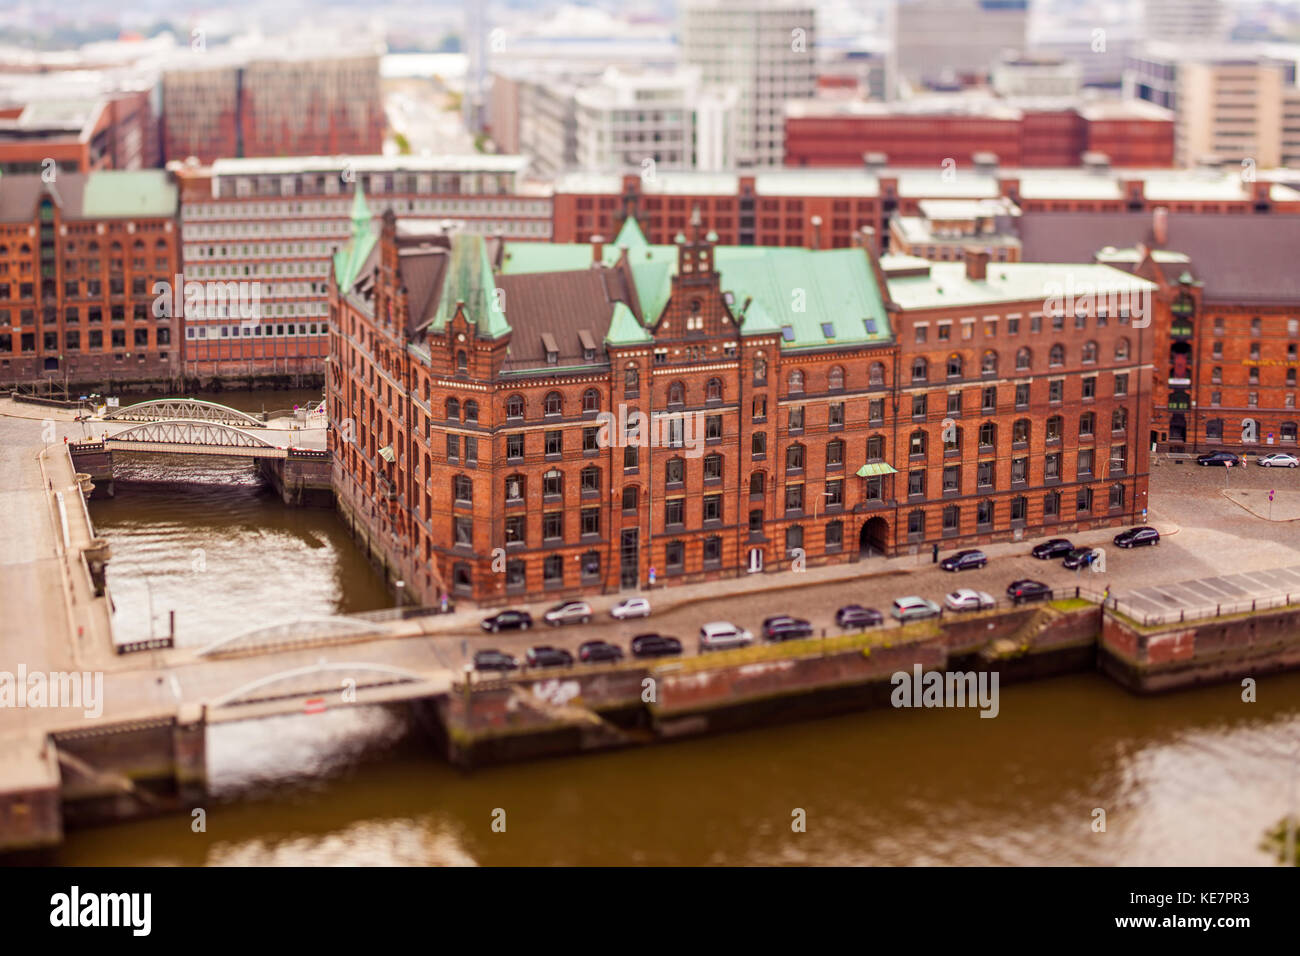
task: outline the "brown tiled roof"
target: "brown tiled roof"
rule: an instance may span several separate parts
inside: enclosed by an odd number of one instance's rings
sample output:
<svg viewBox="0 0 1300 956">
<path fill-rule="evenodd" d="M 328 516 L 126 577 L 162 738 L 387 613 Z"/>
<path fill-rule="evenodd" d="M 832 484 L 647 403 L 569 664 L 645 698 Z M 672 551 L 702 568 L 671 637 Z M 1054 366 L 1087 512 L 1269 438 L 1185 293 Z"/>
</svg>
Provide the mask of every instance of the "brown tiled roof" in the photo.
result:
<svg viewBox="0 0 1300 956">
<path fill-rule="evenodd" d="M 1264 214 L 1168 214 L 1168 240 L 1162 248 L 1190 256 L 1192 275 L 1203 283 L 1206 301 L 1278 304 L 1300 302 L 1300 272 L 1294 266 L 1296 250 L 1300 250 L 1300 216 Z M 1021 215 L 1019 225 L 1024 261 L 1065 263 L 1091 261 L 1104 246 L 1131 247 L 1139 243 L 1153 245 L 1151 213 L 1035 213 Z M 1181 268 L 1166 267 L 1166 273 L 1181 273 Z"/>
<path fill-rule="evenodd" d="M 448 248 L 431 245 L 423 245 L 418 247 L 399 249 L 399 268 L 402 282 L 407 290 L 407 302 L 409 321 L 412 330 L 424 329 L 436 316 L 448 260 Z"/>
<path fill-rule="evenodd" d="M 619 269 L 592 268 L 582 270 L 497 276 L 498 286 L 504 291 L 506 317 L 512 330 L 508 358 L 504 366 L 506 371 L 605 364 L 609 360 L 603 343 L 616 300 L 631 303 L 625 278 Z M 555 366 L 547 364 L 543 335 L 552 337 L 559 352 Z M 595 356 L 590 361 L 584 357 L 583 333 L 595 344 Z"/>
<path fill-rule="evenodd" d="M 0 177 L 0 222 L 31 222 L 35 216 L 39 198 L 47 187 L 39 174 L 7 174 Z M 54 183 L 48 184 L 49 192 L 68 218 L 80 218 L 86 181 L 85 175 L 60 172 Z"/>
</svg>

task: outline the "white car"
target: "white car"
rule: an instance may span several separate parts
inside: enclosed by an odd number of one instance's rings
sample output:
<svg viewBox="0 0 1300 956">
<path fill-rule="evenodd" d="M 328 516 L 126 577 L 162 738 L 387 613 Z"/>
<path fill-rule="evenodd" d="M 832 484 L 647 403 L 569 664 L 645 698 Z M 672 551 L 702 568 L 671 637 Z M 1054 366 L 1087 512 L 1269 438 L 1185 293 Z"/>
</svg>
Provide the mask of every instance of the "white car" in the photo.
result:
<svg viewBox="0 0 1300 956">
<path fill-rule="evenodd" d="M 629 597 L 617 603 L 610 611 L 610 615 L 616 619 L 621 620 L 630 618 L 647 617 L 651 614 L 650 602 L 644 597 Z"/>
<path fill-rule="evenodd" d="M 592 618 L 592 609 L 586 601 L 566 601 L 552 607 L 542 616 L 549 625 L 555 626 L 575 622 L 587 623 Z"/>
<path fill-rule="evenodd" d="M 1283 467 L 1296 468 L 1300 463 L 1300 459 L 1290 453 L 1278 452 L 1257 457 L 1256 464 L 1263 467 Z"/>
<path fill-rule="evenodd" d="M 968 588 L 959 588 L 945 595 L 945 605 L 952 611 L 980 610 L 993 608 L 995 604 L 993 597 L 986 592 Z"/>
<path fill-rule="evenodd" d="M 707 651 L 729 649 L 747 646 L 752 643 L 753 639 L 752 633 L 729 622 L 712 622 L 701 626 L 699 633 L 699 652 L 703 653 Z"/>
</svg>

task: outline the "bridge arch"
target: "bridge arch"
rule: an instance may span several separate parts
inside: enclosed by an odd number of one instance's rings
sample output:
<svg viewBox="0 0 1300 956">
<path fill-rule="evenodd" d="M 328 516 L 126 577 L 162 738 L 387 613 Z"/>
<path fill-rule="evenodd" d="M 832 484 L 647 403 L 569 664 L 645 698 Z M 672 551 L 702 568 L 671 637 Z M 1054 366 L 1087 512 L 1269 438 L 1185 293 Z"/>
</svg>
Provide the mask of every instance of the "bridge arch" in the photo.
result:
<svg viewBox="0 0 1300 956">
<path fill-rule="evenodd" d="M 142 402 L 112 410 L 104 416 L 104 420 L 123 421 L 141 421 L 186 420 L 205 421 L 242 427 L 265 428 L 265 423 L 245 412 L 212 402 L 194 399 L 156 399 Z"/>
<path fill-rule="evenodd" d="M 416 672 L 394 666 L 372 663 L 322 662 L 278 672 L 251 680 L 209 701 L 208 708 L 213 709 L 312 694 L 322 694 L 341 690 L 341 677 L 352 677 L 356 690 L 395 684 L 424 683 L 429 678 Z"/>
<path fill-rule="evenodd" d="M 269 625 L 261 625 L 208 644 L 197 652 L 199 656 L 211 656 L 225 653 L 254 652 L 262 650 L 279 649 L 297 644 L 310 644 L 313 638 L 353 635 L 381 635 L 389 633 L 378 624 L 366 620 L 341 616 L 320 616 L 285 621 Z"/>
<path fill-rule="evenodd" d="M 263 437 L 220 422 L 188 419 L 170 420 L 144 422 L 109 436 L 107 440 L 109 444 L 123 442 L 215 446 L 246 448 L 278 448 Z"/>
</svg>

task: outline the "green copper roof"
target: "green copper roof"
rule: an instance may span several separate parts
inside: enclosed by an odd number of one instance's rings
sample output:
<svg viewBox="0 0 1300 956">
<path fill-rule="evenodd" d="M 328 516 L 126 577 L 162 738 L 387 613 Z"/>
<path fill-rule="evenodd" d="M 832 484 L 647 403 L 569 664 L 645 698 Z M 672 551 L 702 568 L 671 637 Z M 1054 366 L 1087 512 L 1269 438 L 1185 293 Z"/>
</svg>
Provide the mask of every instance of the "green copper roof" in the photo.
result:
<svg viewBox="0 0 1300 956">
<path fill-rule="evenodd" d="M 168 174 L 161 170 L 115 171 L 97 171 L 88 175 L 82 199 L 81 218 L 174 216 L 177 206 L 177 187 L 168 181 Z"/>
<path fill-rule="evenodd" d="M 835 344 L 865 344 L 890 341 L 891 329 L 869 260 L 860 249 L 819 250 L 734 246 L 715 246 L 714 265 L 719 272 L 721 290 L 732 294 L 732 308 L 738 317 L 742 334 L 789 332 L 782 339 L 783 349 L 822 347 Z M 623 244 L 628 248 L 628 262 L 646 326 L 654 326 L 669 300 L 679 257 L 676 245 L 649 245 L 634 218 L 628 217 L 614 243 L 605 245 L 601 260 L 608 267 L 617 263 Z M 510 241 L 505 248 L 501 273 L 510 275 L 554 271 L 575 271 L 590 268 L 593 248 L 587 243 L 555 244 Z"/>
<path fill-rule="evenodd" d="M 452 236 L 450 260 L 443 281 L 443 289 L 436 316 L 430 327 L 436 330 L 444 328 L 455 314 L 458 302 L 464 301 L 467 318 L 475 324 L 479 335 L 489 338 L 497 338 L 510 332 L 510 327 L 504 310 L 499 303 L 486 242 L 483 236 L 459 233 Z"/>
<path fill-rule="evenodd" d="M 347 294 L 351 289 L 377 240 L 371 227 L 371 217 L 365 199 L 361 184 L 358 180 L 355 190 L 351 217 L 352 221 L 352 237 L 344 248 L 335 253 L 334 260 L 335 279 L 341 293 Z"/>
<path fill-rule="evenodd" d="M 607 345 L 632 345 L 650 342 L 652 338 L 648 331 L 639 323 L 629 307 L 624 302 L 616 302 L 610 321 L 609 330 L 604 340 Z"/>
</svg>

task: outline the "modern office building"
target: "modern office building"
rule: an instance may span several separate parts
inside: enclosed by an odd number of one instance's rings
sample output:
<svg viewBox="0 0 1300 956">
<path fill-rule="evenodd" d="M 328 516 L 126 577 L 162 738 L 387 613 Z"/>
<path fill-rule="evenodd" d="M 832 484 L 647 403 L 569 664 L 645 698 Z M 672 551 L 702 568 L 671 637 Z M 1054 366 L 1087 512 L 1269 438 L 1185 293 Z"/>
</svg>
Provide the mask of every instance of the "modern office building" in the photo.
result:
<svg viewBox="0 0 1300 956">
<path fill-rule="evenodd" d="M 680 6 L 682 63 L 699 68 L 705 86 L 737 90 L 737 166 L 742 167 L 778 167 L 785 161 L 784 109 L 788 101 L 811 98 L 816 88 L 816 68 L 814 7 L 803 0 L 684 0 Z"/>
<path fill-rule="evenodd" d="M 180 368 L 180 319 L 171 309 L 156 309 L 160 282 L 170 289 L 181 260 L 176 226 L 177 190 L 162 170 L 60 173 L 50 182 L 37 173 L 0 175 L 0 387 L 38 385 L 103 387 L 132 382 L 172 383 Z"/>
<path fill-rule="evenodd" d="M 422 601 L 450 592 L 488 604 L 687 582 L 903 553 L 911 548 L 954 547 L 1138 522 L 1146 509 L 1149 336 L 1131 325 L 1129 308 L 1155 285 L 1107 265 L 995 263 L 975 249 L 961 262 L 933 263 L 907 256 L 879 259 L 868 249 L 755 248 L 722 246 L 697 215 L 671 244 L 650 244 L 635 219 L 626 219 L 611 243 L 500 244 L 479 236 L 430 234 L 389 214 L 378 237 L 361 225 L 331 272 L 331 358 L 327 392 L 336 485 L 344 515 Z M 1072 280 L 1103 294 L 1084 304 L 1060 297 Z"/>
<path fill-rule="evenodd" d="M 898 0 L 893 16 L 895 61 L 899 80 L 915 89 L 930 87 L 948 88 L 988 78 L 996 63 L 1009 53 L 1023 50 L 1027 47 L 1028 0 Z"/>
<path fill-rule="evenodd" d="M 53 95 L 0 106 L 0 175 L 19 173 L 84 173 L 108 169 L 131 170 L 157 166 L 157 125 L 146 91 L 63 96 Z"/>
</svg>

